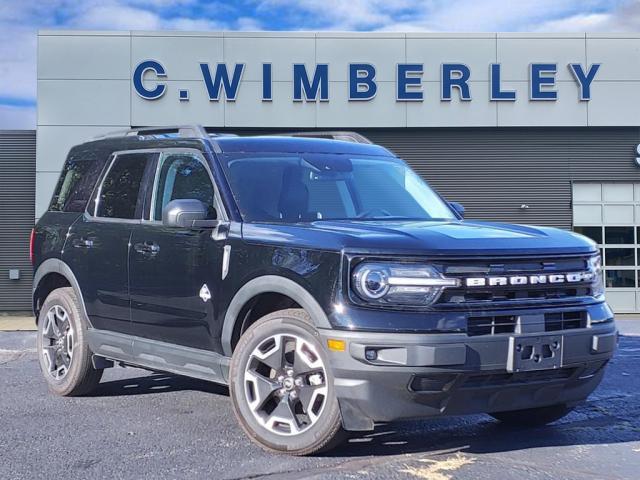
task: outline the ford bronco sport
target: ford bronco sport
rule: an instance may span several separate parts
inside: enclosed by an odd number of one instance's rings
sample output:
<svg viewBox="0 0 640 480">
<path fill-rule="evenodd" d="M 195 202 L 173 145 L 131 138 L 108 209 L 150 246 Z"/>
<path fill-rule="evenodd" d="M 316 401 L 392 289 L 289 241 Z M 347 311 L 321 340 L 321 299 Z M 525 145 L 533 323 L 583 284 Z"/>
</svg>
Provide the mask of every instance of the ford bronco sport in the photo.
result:
<svg viewBox="0 0 640 480">
<path fill-rule="evenodd" d="M 106 367 L 129 365 L 228 384 L 235 415 L 250 438 L 266 449 L 304 455 L 334 447 L 347 431 L 368 431 L 376 421 L 485 412 L 503 422 L 528 425 L 545 424 L 561 418 L 596 388 L 618 343 L 613 315 L 604 298 L 600 256 L 595 244 L 582 236 L 551 228 L 464 221 L 462 206 L 444 201 L 395 155 L 354 133 L 330 132 L 282 136 L 243 137 L 209 134 L 201 126 L 134 130 L 111 135 L 71 148 L 47 212 L 39 220 L 30 240 L 34 271 L 33 307 L 37 318 L 39 363 L 50 389 L 61 396 L 84 395 L 96 387 Z"/>
</svg>

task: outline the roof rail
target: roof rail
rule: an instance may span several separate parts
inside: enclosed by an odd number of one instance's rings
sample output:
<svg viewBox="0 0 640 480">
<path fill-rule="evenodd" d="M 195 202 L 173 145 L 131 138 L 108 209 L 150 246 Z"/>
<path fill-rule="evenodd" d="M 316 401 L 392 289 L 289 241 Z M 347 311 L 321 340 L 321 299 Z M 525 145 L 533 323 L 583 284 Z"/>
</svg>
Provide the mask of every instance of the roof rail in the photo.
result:
<svg viewBox="0 0 640 480">
<path fill-rule="evenodd" d="M 135 128 L 126 130 L 113 131 L 102 135 L 96 136 L 95 139 L 114 138 L 120 137 L 137 136 L 161 137 L 162 136 L 177 136 L 181 138 L 195 138 L 206 139 L 210 138 L 204 127 L 200 125 L 182 125 L 178 126 L 152 127 Z"/>
<path fill-rule="evenodd" d="M 372 144 L 374 143 L 364 136 L 356 132 L 350 131 L 309 131 L 305 132 L 294 132 L 275 134 L 273 135 L 284 136 L 317 138 L 324 138 L 344 141 L 365 144 Z"/>
</svg>

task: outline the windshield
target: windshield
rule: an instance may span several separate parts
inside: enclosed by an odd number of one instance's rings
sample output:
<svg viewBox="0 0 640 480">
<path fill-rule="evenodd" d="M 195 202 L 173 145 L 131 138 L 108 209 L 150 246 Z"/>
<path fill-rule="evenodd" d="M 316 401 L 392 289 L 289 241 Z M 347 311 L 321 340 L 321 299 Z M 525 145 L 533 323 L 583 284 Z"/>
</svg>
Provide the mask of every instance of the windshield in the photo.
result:
<svg viewBox="0 0 640 480">
<path fill-rule="evenodd" d="M 291 223 L 324 220 L 431 220 L 454 219 L 455 215 L 444 201 L 403 162 L 393 157 L 371 156 L 354 156 L 342 154 L 266 154 L 252 153 L 248 154 L 227 154 L 222 156 L 222 163 L 244 220 L 250 222 L 282 222 Z"/>
</svg>

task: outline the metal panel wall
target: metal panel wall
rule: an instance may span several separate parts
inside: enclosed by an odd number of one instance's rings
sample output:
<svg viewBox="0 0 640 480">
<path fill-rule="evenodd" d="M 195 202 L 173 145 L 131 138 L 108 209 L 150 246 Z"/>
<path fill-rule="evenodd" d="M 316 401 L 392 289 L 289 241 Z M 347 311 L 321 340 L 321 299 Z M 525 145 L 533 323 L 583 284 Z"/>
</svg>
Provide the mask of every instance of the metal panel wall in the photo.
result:
<svg viewBox="0 0 640 480">
<path fill-rule="evenodd" d="M 29 235 L 34 222 L 35 190 L 36 131 L 0 131 L 0 311 L 26 311 L 31 309 L 32 270 L 29 255 Z M 11 269 L 19 270 L 19 280 L 11 280 L 8 275 Z"/>
<path fill-rule="evenodd" d="M 640 141 L 640 129 L 636 128 L 501 128 L 370 130 L 361 132 L 375 142 L 384 145 L 406 160 L 446 198 L 463 203 L 467 210 L 467 218 L 552 226 L 570 229 L 572 224 L 571 197 L 571 182 L 578 180 L 627 180 L 640 178 L 640 170 L 634 163 L 635 147 Z M 529 209 L 522 209 L 521 205 L 528 205 Z"/>
<path fill-rule="evenodd" d="M 571 181 L 637 181 L 640 177 L 640 170 L 635 163 L 635 147 L 640 141 L 640 129 L 636 127 L 604 127 L 526 128 L 500 128 L 356 129 L 372 141 L 388 148 L 407 162 L 448 200 L 461 202 L 466 207 L 466 218 L 550 226 L 570 229 L 572 225 Z M 225 129 L 240 134 L 254 134 L 266 131 Z"/>
</svg>

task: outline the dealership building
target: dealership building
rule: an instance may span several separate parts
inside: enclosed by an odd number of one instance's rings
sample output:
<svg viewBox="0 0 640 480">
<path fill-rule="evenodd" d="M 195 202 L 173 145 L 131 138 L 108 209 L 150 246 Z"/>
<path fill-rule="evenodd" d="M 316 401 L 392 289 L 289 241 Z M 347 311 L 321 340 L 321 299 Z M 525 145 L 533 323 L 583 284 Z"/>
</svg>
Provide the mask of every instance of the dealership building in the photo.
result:
<svg viewBox="0 0 640 480">
<path fill-rule="evenodd" d="M 640 34 L 469 34 L 286 32 L 152 32 L 40 31 L 38 41 L 37 132 L 0 132 L 0 310 L 28 310 L 31 281 L 28 253 L 28 235 L 34 219 L 45 211 L 69 147 L 107 132 L 132 127 L 201 124 L 212 132 L 251 134 L 293 131 L 354 130 L 397 153 L 447 199 L 464 203 L 467 218 L 551 226 L 578 231 L 596 240 L 603 251 L 608 299 L 617 313 L 640 313 Z"/>
</svg>

